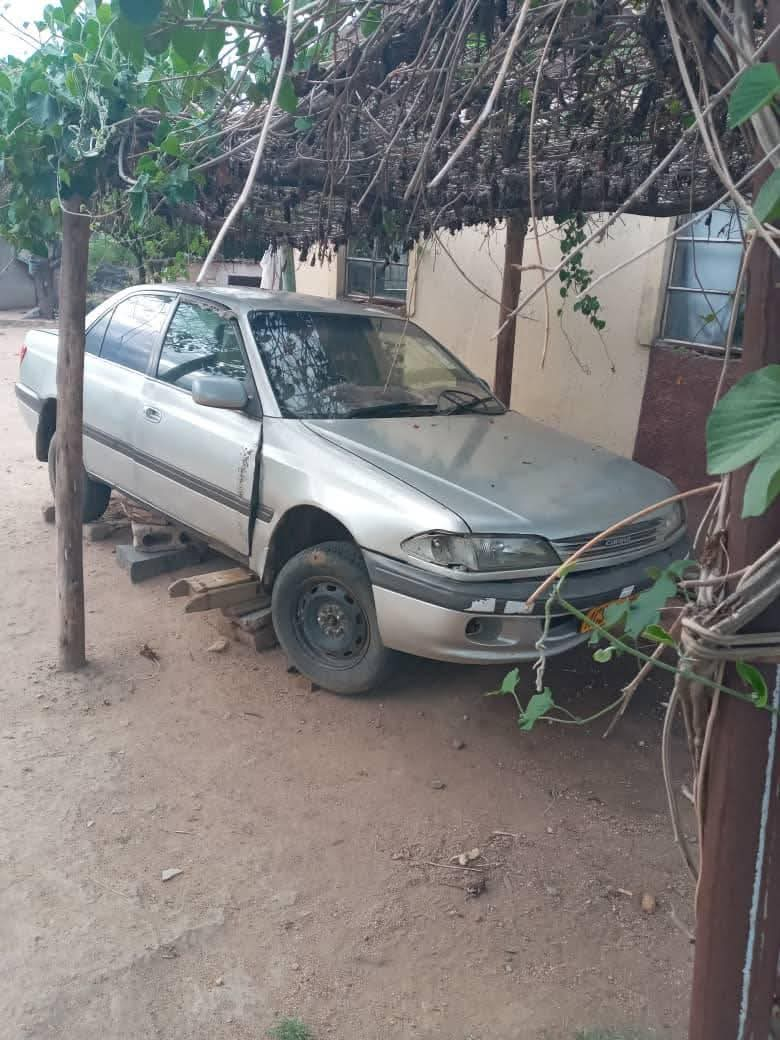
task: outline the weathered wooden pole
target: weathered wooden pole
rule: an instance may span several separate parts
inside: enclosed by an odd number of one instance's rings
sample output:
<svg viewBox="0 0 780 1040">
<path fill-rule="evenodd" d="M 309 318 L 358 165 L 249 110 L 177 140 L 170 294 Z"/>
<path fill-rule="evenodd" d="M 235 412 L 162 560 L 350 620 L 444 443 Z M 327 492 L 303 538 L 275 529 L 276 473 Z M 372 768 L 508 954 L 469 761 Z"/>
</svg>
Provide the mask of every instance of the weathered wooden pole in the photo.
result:
<svg viewBox="0 0 780 1040">
<path fill-rule="evenodd" d="M 778 717 L 726 696 L 721 701 L 712 740 L 702 847 L 694 973 L 689 1040 L 768 1040 L 773 1004 L 776 989 L 780 943 L 780 745 Z M 749 270 L 741 375 L 780 361 L 780 263 L 760 239 L 753 247 Z M 728 536 L 731 570 L 736 570 L 755 559 L 780 537 L 780 501 L 760 518 L 740 520 L 747 469 L 735 475 Z M 753 632 L 780 630 L 779 601 L 750 627 Z M 769 0 L 767 31 L 780 24 L 780 0 Z M 763 668 L 770 691 L 776 691 L 777 677 L 775 667 Z M 732 667 L 726 677 L 726 684 L 740 688 L 739 678 Z M 772 58 L 780 57 L 776 38 Z M 754 198 L 761 184 L 754 184 Z"/>
<path fill-rule="evenodd" d="M 506 222 L 506 236 L 499 319 L 499 328 L 518 305 L 521 283 L 521 269 L 524 243 L 529 218 L 520 216 L 509 216 Z M 516 317 L 512 316 L 497 336 L 494 390 L 499 400 L 506 405 L 510 406 L 512 383 L 516 327 Z"/>
<path fill-rule="evenodd" d="M 57 363 L 56 468 L 55 505 L 57 536 L 57 583 L 59 662 L 62 670 L 73 671 L 85 665 L 85 631 L 82 522 L 84 471 L 82 441 L 83 387 L 87 275 L 90 222 L 88 217 L 80 213 L 81 199 L 70 197 L 63 212 L 62 249 L 60 292 L 59 341 Z"/>
</svg>

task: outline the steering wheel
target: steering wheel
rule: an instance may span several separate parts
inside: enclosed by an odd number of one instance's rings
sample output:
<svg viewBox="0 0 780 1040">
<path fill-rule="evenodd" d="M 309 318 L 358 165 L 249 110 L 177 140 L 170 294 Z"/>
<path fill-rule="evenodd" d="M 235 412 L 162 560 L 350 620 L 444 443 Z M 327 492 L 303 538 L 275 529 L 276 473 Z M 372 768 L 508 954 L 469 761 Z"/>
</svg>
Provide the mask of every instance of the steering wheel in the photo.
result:
<svg viewBox="0 0 780 1040">
<path fill-rule="evenodd" d="M 192 358 L 168 370 L 161 378 L 166 382 L 175 383 L 183 376 L 199 370 L 206 364 L 215 360 L 218 356 L 216 352 Z"/>
</svg>

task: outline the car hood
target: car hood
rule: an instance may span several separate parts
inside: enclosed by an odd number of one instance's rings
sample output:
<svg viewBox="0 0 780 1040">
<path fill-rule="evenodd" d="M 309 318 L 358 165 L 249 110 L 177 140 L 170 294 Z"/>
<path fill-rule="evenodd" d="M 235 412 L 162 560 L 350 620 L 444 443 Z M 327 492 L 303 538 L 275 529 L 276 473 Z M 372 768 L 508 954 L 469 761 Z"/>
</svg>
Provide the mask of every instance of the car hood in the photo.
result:
<svg viewBox="0 0 780 1040">
<path fill-rule="evenodd" d="M 669 480 L 629 460 L 559 432 L 512 411 L 501 415 L 467 414 L 451 416 L 308 420 L 304 424 L 315 433 L 401 480 L 458 514 L 474 532 L 486 533 L 533 533 L 555 539 L 595 532 L 674 492 Z"/>
</svg>

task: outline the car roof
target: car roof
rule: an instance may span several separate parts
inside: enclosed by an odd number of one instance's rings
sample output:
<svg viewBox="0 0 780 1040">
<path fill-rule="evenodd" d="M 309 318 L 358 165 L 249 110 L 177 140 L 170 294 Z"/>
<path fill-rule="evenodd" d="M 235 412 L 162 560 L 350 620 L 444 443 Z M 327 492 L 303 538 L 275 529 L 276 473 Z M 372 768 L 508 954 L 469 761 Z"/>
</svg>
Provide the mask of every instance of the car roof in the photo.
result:
<svg viewBox="0 0 780 1040">
<path fill-rule="evenodd" d="M 244 312 L 255 310 L 307 311 L 311 312 L 380 317 L 395 316 L 395 310 L 366 305 L 355 301 L 280 291 L 271 291 L 254 288 L 213 286 L 199 286 L 192 283 L 146 284 L 125 289 L 122 295 L 148 291 L 172 291 L 196 295 L 215 303 L 219 303 Z"/>
</svg>

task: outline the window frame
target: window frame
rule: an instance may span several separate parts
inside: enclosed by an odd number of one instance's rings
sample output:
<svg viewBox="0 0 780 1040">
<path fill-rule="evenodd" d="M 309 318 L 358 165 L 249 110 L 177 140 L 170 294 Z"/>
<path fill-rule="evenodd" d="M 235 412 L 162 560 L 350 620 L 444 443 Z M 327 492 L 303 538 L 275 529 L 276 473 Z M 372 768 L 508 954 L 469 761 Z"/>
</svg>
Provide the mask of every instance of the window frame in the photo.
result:
<svg viewBox="0 0 780 1040">
<path fill-rule="evenodd" d="M 739 220 L 743 235 L 738 239 L 724 238 L 718 235 L 704 237 L 695 233 L 696 224 L 691 224 L 687 235 L 680 235 L 680 224 L 688 221 L 694 214 L 686 214 L 677 218 L 677 225 L 672 241 L 663 291 L 663 303 L 658 342 L 683 347 L 721 357 L 725 351 L 725 345 L 697 342 L 693 340 L 679 339 L 666 334 L 670 302 L 673 293 L 687 293 L 705 297 L 709 301 L 710 297 L 730 299 L 733 306 L 738 306 L 736 281 L 733 290 L 712 289 L 703 287 L 683 286 L 672 283 L 680 243 L 701 243 L 708 246 L 723 247 L 740 247 L 740 265 L 745 249 L 744 225 L 740 216 L 735 212 L 732 217 Z M 730 355 L 737 358 L 742 352 L 742 344 L 732 344 Z M 744 281 L 740 293 L 740 301 L 745 299 L 747 287 Z"/>
<path fill-rule="evenodd" d="M 151 290 L 144 292 L 130 292 L 118 300 L 112 301 L 111 306 L 97 315 L 95 319 L 85 331 L 85 337 L 94 326 L 109 314 L 109 321 L 101 341 L 99 354 L 89 354 L 94 357 L 105 363 L 117 366 L 126 371 L 138 373 L 143 376 L 149 376 L 152 361 L 158 356 L 159 350 L 176 304 L 177 294 L 172 291 Z M 156 333 L 157 341 L 152 347 L 147 362 L 146 369 L 134 368 L 120 361 L 102 356 L 106 335 L 110 328 L 116 312 L 119 307 L 125 303 L 142 296 L 153 296 L 159 298 L 170 297 L 167 302 L 168 309 L 163 322 L 161 332 Z"/>
<path fill-rule="evenodd" d="M 408 253 L 403 254 L 406 259 L 405 263 L 396 264 L 390 261 L 390 266 L 397 267 L 404 267 L 406 271 L 406 281 L 402 299 L 400 294 L 392 295 L 384 295 L 375 293 L 376 283 L 376 272 L 378 268 L 385 269 L 387 257 L 377 257 L 377 239 L 373 238 L 373 253 L 372 257 L 352 255 L 350 251 L 351 238 L 347 240 L 344 256 L 344 297 L 364 302 L 376 303 L 394 309 L 405 309 L 407 301 L 408 291 L 409 264 Z M 350 264 L 369 265 L 370 273 L 370 291 L 369 295 L 349 290 L 349 270 Z"/>
<path fill-rule="evenodd" d="M 155 352 L 153 363 L 147 377 L 155 382 L 185 394 L 192 400 L 192 393 L 190 389 L 160 378 L 157 373 L 164 342 L 179 306 L 183 303 L 203 307 L 221 314 L 234 327 L 239 347 L 246 370 L 246 375 L 243 381 L 247 393 L 248 403 L 243 412 L 253 418 L 262 418 L 262 407 L 254 375 L 247 350 L 238 315 L 228 307 L 216 301 L 185 292 L 177 294 L 175 303 L 168 317 Z"/>
</svg>

